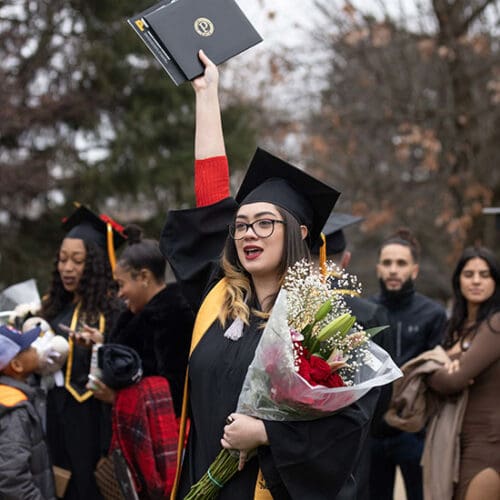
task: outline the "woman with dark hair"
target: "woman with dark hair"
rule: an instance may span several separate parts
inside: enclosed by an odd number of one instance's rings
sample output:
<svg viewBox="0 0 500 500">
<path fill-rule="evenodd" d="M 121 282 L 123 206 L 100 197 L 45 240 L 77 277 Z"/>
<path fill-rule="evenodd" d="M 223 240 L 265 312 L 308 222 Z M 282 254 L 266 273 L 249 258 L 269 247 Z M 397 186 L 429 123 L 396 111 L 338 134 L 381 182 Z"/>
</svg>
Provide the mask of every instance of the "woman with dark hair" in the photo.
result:
<svg viewBox="0 0 500 500">
<path fill-rule="evenodd" d="M 246 373 L 278 294 L 287 268 L 302 259 L 309 259 L 309 245 L 315 242 L 338 197 L 336 190 L 264 151 L 257 150 L 236 197 L 229 196 L 229 180 L 218 97 L 218 70 L 201 50 L 199 56 L 205 67 L 204 75 L 193 81 L 196 99 L 195 166 L 195 187 L 197 208 L 169 212 L 160 242 L 162 251 L 169 261 L 189 301 L 198 312 L 193 332 L 188 379 L 188 396 L 184 399 L 183 416 L 190 415 L 190 429 L 182 467 L 179 462 L 179 488 L 175 488 L 171 498 L 184 498 L 191 486 L 205 474 L 222 447 L 239 451 L 240 469 L 220 490 L 219 499 L 289 498 L 334 499 L 349 476 L 366 432 L 377 393 L 370 393 L 357 403 L 333 416 L 312 421 L 290 422 L 265 421 L 234 412 Z M 257 453 L 249 459 L 248 451 L 255 449 Z M 182 418 L 180 446 L 183 441 Z"/>
<path fill-rule="evenodd" d="M 498 500 L 500 496 L 500 414 L 498 406 L 500 371 L 500 268 L 493 253 L 484 247 L 470 247 L 465 249 L 456 267 L 452 278 L 454 301 L 444 343 L 452 362 L 429 377 L 428 383 L 432 389 L 444 395 L 458 393 L 468 387 L 468 399 L 464 414 L 460 436 L 460 465 L 459 480 L 454 496 L 455 500 Z"/>
<path fill-rule="evenodd" d="M 96 398 L 112 404 L 113 437 L 110 452 L 119 447 L 132 473 L 135 487 L 141 499 L 164 498 L 170 494 L 175 474 L 178 427 L 176 417 L 181 416 L 182 394 L 194 316 L 176 283 L 165 284 L 166 262 L 155 239 L 142 239 L 142 231 L 138 226 L 130 225 L 123 230 L 127 238 L 127 246 L 120 255 L 114 271 L 119 297 L 124 300 L 127 308 L 118 319 L 106 342 L 125 345 L 135 350 L 142 362 L 143 379 L 132 387 L 115 391 L 99 380 L 92 380 L 89 384 Z"/>
<path fill-rule="evenodd" d="M 55 374 L 55 386 L 47 392 L 47 437 L 53 464 L 71 471 L 71 477 L 64 498 L 84 500 L 101 498 L 94 477 L 95 466 L 106 449 L 110 434 L 110 422 L 102 403 L 92 397 L 92 392 L 86 388 L 91 360 L 92 344 L 101 342 L 105 334 L 110 331 L 121 307 L 117 296 L 110 263 L 114 256 L 114 248 L 125 240 L 120 227 L 107 218 L 102 219 L 83 206 L 79 206 L 76 211 L 62 223 L 66 234 L 58 250 L 51 285 L 42 302 L 41 316 L 47 320 L 56 334 L 64 336 L 69 342 L 69 355 L 62 374 Z M 112 238 L 108 237 L 108 227 Z"/>
<path fill-rule="evenodd" d="M 115 280 L 118 286 L 118 296 L 124 301 L 127 308 L 119 317 L 105 342 L 127 345 L 134 349 L 142 360 L 143 376 L 161 375 L 168 380 L 177 416 L 180 416 L 183 387 L 191 334 L 194 319 L 192 311 L 181 293 L 178 283 L 166 283 L 166 262 L 160 250 L 158 241 L 151 239 L 142 239 L 142 231 L 138 226 L 130 225 L 125 228 L 124 233 L 127 237 L 127 246 L 120 255 L 114 271 Z M 95 394 L 98 398 L 101 394 L 95 390 Z"/>
</svg>

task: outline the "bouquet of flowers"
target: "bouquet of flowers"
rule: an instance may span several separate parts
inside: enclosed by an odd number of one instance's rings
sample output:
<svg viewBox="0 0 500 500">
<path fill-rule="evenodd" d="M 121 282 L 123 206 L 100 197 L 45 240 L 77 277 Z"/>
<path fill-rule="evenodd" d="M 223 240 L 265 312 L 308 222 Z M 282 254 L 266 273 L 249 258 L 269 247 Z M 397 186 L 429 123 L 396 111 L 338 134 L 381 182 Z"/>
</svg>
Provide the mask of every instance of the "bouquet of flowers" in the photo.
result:
<svg viewBox="0 0 500 500">
<path fill-rule="evenodd" d="M 385 327 L 363 330 L 351 313 L 341 292 L 347 290 L 360 291 L 360 286 L 355 277 L 339 269 L 331 262 L 327 263 L 328 275 L 335 275 L 336 288 L 307 262 L 301 261 L 289 269 L 247 373 L 238 402 L 236 412 L 267 420 L 281 421 L 292 420 L 310 420 L 328 416 L 349 405 L 365 395 L 371 388 L 389 383 L 403 375 L 385 351 L 369 339 Z M 186 499 L 209 499 L 216 498 L 221 487 L 236 473 L 238 465 L 238 453 L 222 450 L 203 477 L 191 489 Z"/>
</svg>

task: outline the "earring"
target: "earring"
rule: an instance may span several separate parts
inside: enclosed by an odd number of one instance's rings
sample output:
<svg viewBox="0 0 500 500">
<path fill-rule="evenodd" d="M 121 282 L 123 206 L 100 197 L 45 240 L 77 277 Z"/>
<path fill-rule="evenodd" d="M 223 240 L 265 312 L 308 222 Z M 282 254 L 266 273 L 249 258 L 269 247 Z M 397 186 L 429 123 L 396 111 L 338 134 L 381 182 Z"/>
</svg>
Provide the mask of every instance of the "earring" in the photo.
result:
<svg viewBox="0 0 500 500">
<path fill-rule="evenodd" d="M 143 287 L 145 288 L 149 286 L 149 281 L 146 281 L 142 283 Z"/>
</svg>

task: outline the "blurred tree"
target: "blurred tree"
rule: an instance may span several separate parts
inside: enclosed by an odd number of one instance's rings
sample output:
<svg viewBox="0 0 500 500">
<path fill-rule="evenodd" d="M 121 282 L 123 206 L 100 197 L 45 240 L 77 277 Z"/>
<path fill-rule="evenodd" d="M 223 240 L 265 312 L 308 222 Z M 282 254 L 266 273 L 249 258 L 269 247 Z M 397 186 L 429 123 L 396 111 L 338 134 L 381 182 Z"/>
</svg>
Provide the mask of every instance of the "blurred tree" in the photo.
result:
<svg viewBox="0 0 500 500">
<path fill-rule="evenodd" d="M 151 236 L 158 236 L 167 209 L 192 202 L 192 173 L 194 118 L 194 97 L 189 84 L 176 87 L 126 22 L 127 18 L 151 5 L 152 0 L 9 0 L 0 3 L 0 74 L 3 101 L 0 113 L 0 287 L 31 277 L 39 278 L 41 290 L 45 288 L 57 245 L 62 235 L 59 229 L 59 219 L 72 210 L 71 201 L 76 200 L 116 217 L 121 222 L 135 221 L 142 224 Z M 245 166 L 255 146 L 254 118 L 257 114 L 251 101 L 234 99 L 225 103 L 223 117 L 232 168 Z"/>
<path fill-rule="evenodd" d="M 497 0 L 436 0 L 414 3 L 419 8 L 417 17 L 407 17 L 404 22 L 391 16 L 384 1 L 378 1 L 385 13 L 383 20 L 364 13 L 347 1 L 341 10 L 335 2 L 316 0 L 315 4 L 322 15 L 322 22 L 315 29 L 315 44 L 324 48 L 326 57 L 315 58 L 314 65 L 323 65 L 324 75 L 318 106 L 313 107 L 303 132 L 303 155 L 309 165 L 325 173 L 344 193 L 339 206 L 364 216 L 362 244 L 354 258 L 363 281 L 374 283 L 375 247 L 397 226 L 406 225 L 414 230 L 424 249 L 422 287 L 429 293 L 444 298 L 449 287 L 448 269 L 464 246 L 481 240 L 484 233 L 483 207 L 500 203 L 500 149 L 500 48 L 496 34 L 500 20 Z"/>
</svg>

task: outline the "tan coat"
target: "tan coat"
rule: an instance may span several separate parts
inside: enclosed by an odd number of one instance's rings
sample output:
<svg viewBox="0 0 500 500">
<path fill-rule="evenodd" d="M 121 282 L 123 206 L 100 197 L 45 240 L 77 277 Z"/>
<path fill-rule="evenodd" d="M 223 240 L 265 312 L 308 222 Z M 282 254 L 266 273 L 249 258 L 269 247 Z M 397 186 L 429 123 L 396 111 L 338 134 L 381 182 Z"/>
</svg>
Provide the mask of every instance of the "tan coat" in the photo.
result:
<svg viewBox="0 0 500 500">
<path fill-rule="evenodd" d="M 450 360 L 443 348 L 438 346 L 409 361 L 402 368 L 404 377 L 394 382 L 393 396 L 385 418 L 390 425 L 408 432 L 418 432 L 427 425 L 425 445 L 421 463 L 423 467 L 424 500 L 452 500 L 454 485 L 458 480 L 460 452 L 459 439 L 463 416 L 467 403 L 468 390 L 464 390 L 457 396 L 442 396 L 431 390 L 425 382 L 428 375 L 432 373 Z"/>
</svg>

